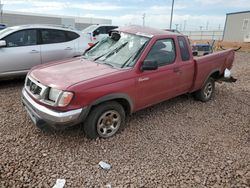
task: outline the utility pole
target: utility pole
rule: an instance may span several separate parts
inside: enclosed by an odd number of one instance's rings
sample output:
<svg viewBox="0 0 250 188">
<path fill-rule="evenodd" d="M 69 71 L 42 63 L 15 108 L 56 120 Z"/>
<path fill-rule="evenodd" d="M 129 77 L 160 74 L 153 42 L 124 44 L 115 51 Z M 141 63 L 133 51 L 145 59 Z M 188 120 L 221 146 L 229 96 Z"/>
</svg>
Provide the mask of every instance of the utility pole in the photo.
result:
<svg viewBox="0 0 250 188">
<path fill-rule="evenodd" d="M 176 28 L 177 31 L 178 29 L 178 25 L 180 24 L 175 24 Z"/>
<path fill-rule="evenodd" d="M 208 30 L 209 24 L 209 22 L 207 20 L 206 26 L 206 30 Z"/>
<path fill-rule="evenodd" d="M 184 20 L 184 24 L 183 31 L 187 30 L 186 29 L 187 20 Z"/>
<path fill-rule="evenodd" d="M 182 31 L 182 24 L 180 24 L 180 29 L 178 30 Z"/>
<path fill-rule="evenodd" d="M 143 28 L 145 25 L 145 20 L 146 14 L 144 12 L 142 16 L 143 22 Z"/>
<path fill-rule="evenodd" d="M 200 26 L 200 30 L 202 31 L 203 26 Z"/>
<path fill-rule="evenodd" d="M 170 24 L 169 28 L 172 29 L 172 25 L 173 13 L 174 4 L 174 0 L 172 0 L 172 6 L 171 11 Z"/>
<path fill-rule="evenodd" d="M 2 19 L 3 15 L 3 3 L 2 5 L 1 0 L 0 1 L 0 12 L 1 20 L 1 24 L 3 21 L 3 17 Z"/>
<path fill-rule="evenodd" d="M 221 25 L 219 23 L 218 30 L 222 29 L 221 28 Z"/>
</svg>

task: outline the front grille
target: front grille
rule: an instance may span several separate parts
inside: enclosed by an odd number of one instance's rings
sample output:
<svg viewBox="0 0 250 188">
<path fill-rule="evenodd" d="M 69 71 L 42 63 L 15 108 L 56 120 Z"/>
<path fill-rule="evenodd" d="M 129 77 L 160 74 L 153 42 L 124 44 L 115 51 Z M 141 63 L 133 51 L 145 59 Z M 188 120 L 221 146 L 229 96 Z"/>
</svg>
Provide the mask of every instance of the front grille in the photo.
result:
<svg viewBox="0 0 250 188">
<path fill-rule="evenodd" d="M 35 83 L 33 82 L 29 79 L 28 78 L 27 84 L 29 91 L 35 95 L 40 95 L 42 90 L 42 88 Z"/>
<path fill-rule="evenodd" d="M 54 106 L 56 103 L 56 101 L 51 101 L 49 98 L 49 92 L 50 88 L 42 84 L 38 81 L 29 76 L 26 79 L 25 87 L 28 93 L 29 93 L 35 98 L 42 102 L 47 104 L 50 105 Z"/>
<path fill-rule="evenodd" d="M 48 88 L 37 81 L 30 77 L 27 77 L 25 85 L 26 90 L 35 97 L 39 99 L 45 98 L 43 97 L 45 96 L 47 89 Z"/>
</svg>

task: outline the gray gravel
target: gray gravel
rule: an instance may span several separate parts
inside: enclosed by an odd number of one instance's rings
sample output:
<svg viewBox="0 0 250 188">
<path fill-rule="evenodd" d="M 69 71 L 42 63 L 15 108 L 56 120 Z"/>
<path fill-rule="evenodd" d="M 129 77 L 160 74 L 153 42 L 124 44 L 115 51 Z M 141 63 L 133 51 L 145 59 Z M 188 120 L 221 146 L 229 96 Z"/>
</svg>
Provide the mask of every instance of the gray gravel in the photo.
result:
<svg viewBox="0 0 250 188">
<path fill-rule="evenodd" d="M 141 111 L 128 118 L 127 127 L 123 132 L 109 139 L 88 140 L 78 126 L 64 132 L 45 133 L 37 129 L 30 120 L 21 105 L 20 96 L 23 80 L 6 81 L 0 83 L 0 187 L 52 187 L 58 178 L 66 179 L 66 187 L 103 187 L 111 185 L 113 187 L 250 187 L 250 54 L 244 53 L 237 53 L 233 74 L 238 78 L 238 82 L 233 84 L 216 84 L 216 94 L 213 100 L 207 103 L 196 102 L 190 96 L 181 96 Z M 111 170 L 102 170 L 98 164 L 102 160 L 112 165 Z"/>
</svg>

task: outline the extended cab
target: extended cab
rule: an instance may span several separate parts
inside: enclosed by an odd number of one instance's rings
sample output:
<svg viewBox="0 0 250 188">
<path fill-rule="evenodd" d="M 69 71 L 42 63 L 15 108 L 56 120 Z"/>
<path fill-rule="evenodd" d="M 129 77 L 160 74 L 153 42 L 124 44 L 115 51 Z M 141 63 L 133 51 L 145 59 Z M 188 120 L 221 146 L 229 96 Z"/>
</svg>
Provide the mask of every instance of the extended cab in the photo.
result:
<svg viewBox="0 0 250 188">
<path fill-rule="evenodd" d="M 129 26 L 117 29 L 107 38 L 98 43 L 90 49 L 81 57 L 71 59 L 38 66 L 32 69 L 28 74 L 26 78 L 25 86 L 22 91 L 22 97 L 23 103 L 28 113 L 33 121 L 39 128 L 52 127 L 58 129 L 62 129 L 76 124 L 83 123 L 86 135 L 91 138 L 101 137 L 106 138 L 112 136 L 124 126 L 126 116 L 139 110 L 185 93 L 193 93 L 196 98 L 204 102 L 210 100 L 214 93 L 215 87 L 215 81 L 223 77 L 225 70 L 229 74 L 234 58 L 234 50 L 227 50 L 218 52 L 194 59 L 192 55 L 192 51 L 187 38 L 180 34 L 143 27 L 135 26 Z"/>
</svg>

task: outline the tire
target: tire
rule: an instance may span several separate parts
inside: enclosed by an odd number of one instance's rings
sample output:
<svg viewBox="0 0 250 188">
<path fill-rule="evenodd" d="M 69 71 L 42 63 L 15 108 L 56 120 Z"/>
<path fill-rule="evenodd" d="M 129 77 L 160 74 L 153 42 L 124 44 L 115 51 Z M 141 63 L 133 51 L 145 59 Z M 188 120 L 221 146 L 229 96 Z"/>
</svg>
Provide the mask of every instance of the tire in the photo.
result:
<svg viewBox="0 0 250 188">
<path fill-rule="evenodd" d="M 111 102 L 106 102 L 97 106 L 92 109 L 85 122 L 83 128 L 85 133 L 88 138 L 93 139 L 99 137 L 103 138 L 107 138 L 111 137 L 123 129 L 125 122 L 125 112 L 123 107 L 118 103 L 114 101 L 109 101 Z"/>
<path fill-rule="evenodd" d="M 195 99 L 199 100 L 203 102 L 207 102 L 208 101 L 213 97 L 215 89 L 215 83 L 214 79 L 210 77 L 206 82 L 202 88 L 194 93 L 194 95 Z"/>
</svg>

